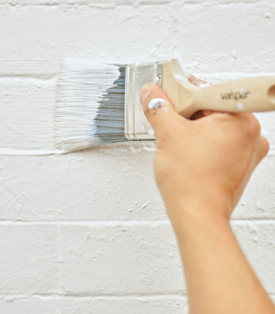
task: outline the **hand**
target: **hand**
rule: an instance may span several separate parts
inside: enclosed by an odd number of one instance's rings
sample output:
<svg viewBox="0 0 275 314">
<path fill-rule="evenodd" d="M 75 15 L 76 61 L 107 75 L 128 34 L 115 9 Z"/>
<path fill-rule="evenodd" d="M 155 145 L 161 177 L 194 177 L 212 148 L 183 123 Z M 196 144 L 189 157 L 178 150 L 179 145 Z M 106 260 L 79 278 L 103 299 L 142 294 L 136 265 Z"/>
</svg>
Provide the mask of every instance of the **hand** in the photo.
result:
<svg viewBox="0 0 275 314">
<path fill-rule="evenodd" d="M 233 210 L 239 200 L 252 173 L 261 160 L 268 154 L 269 145 L 266 139 L 260 135 L 260 124 L 253 114 L 214 113 L 207 111 L 201 111 L 193 116 L 194 120 L 187 120 L 177 113 L 165 92 L 158 86 L 151 83 L 145 85 L 141 92 L 141 100 L 145 114 L 156 134 L 157 146 L 154 158 L 154 170 L 156 182 L 164 201 L 169 215 L 172 221 L 185 214 L 190 214 L 190 209 L 199 211 L 205 205 L 211 209 L 211 213 L 229 220 Z M 190 76 L 190 82 L 201 84 L 199 81 Z"/>
</svg>

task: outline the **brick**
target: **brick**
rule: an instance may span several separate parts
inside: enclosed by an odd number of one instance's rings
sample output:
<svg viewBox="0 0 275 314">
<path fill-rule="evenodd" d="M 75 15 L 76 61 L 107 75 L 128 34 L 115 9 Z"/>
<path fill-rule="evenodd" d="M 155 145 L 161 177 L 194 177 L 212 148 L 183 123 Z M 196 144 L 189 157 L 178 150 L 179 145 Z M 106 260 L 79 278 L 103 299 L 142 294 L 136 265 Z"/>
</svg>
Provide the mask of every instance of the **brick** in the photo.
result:
<svg viewBox="0 0 275 314">
<path fill-rule="evenodd" d="M 53 132 L 54 110 L 55 90 L 56 80 L 40 80 L 29 78 L 22 79 L 12 78 L 0 79 L 0 108 L 1 112 L 0 125 L 0 152 L 6 149 L 24 149 L 28 150 L 35 149 L 53 149 Z"/>
<path fill-rule="evenodd" d="M 1 203 L 0 220 L 49 221 L 63 220 L 68 221 L 103 220 L 160 220 L 167 219 L 164 207 L 154 182 L 152 166 L 152 153 L 138 144 L 125 144 L 115 149 L 111 146 L 60 156 L 0 156 L 0 193 Z"/>
<path fill-rule="evenodd" d="M 174 294 L 182 293 L 184 288 L 182 271 L 177 247 L 171 227 L 166 224 L 157 226 L 143 225 L 119 224 L 114 226 L 108 225 L 100 227 L 92 226 L 60 226 L 60 238 L 59 242 L 60 258 L 60 288 L 63 293 L 69 295 L 129 295 L 144 294 L 149 295 L 161 293 L 162 294 Z"/>
<path fill-rule="evenodd" d="M 274 174 L 275 176 L 274 167 L 275 155 L 271 152 L 269 156 L 264 159 L 253 174 L 251 179 L 237 207 L 233 213 L 232 218 L 235 219 L 275 219 L 275 202 L 274 193 L 275 189 Z"/>
<path fill-rule="evenodd" d="M 0 275 L 1 279 L 0 284 L 0 294 L 25 294 L 29 295 L 35 293 L 47 294 L 48 293 L 56 292 L 58 287 L 57 265 L 56 238 L 55 229 L 53 226 L 31 225 L 9 224 L 0 224 L 0 249 L 1 253 L 0 258 Z"/>
<path fill-rule="evenodd" d="M 274 59 L 271 51 L 274 49 L 269 37 L 274 38 L 275 34 L 272 18 L 267 16 L 274 16 L 274 6 L 268 3 L 254 4 L 246 4 L 242 3 L 236 4 L 230 3 L 226 5 L 198 5 L 182 6 L 174 16 L 175 29 L 178 33 L 177 50 L 186 65 L 186 71 L 191 71 L 209 72 L 234 71 L 251 72 L 274 71 L 275 67 Z"/>
<path fill-rule="evenodd" d="M 266 221 L 264 222 L 246 222 L 232 223 L 233 229 L 236 236 L 241 246 L 251 265 L 258 276 L 263 285 L 267 292 L 274 295 L 275 291 L 275 265 L 274 261 L 275 253 L 275 226 L 274 221 Z"/>
<path fill-rule="evenodd" d="M 49 59 L 58 59 L 63 56 L 88 58 L 104 62 L 126 63 L 180 57 L 185 65 L 186 71 L 205 72 L 237 71 L 248 72 L 275 72 L 275 64 L 273 54 L 275 37 L 273 18 L 275 12 L 273 4 L 266 2 L 257 4 L 241 3 L 222 5 L 207 5 L 207 3 L 192 5 L 181 5 L 177 2 L 165 5 L 117 6 L 108 9 L 85 6 L 16 6 L 11 9 L 7 6 L 0 7 L 2 25 L 8 25 L 10 29 L 0 32 L 0 41 L 5 43 L 1 50 L 0 59 L 14 60 L 22 60 L 22 55 L 26 60 Z"/>
<path fill-rule="evenodd" d="M 167 220 L 164 206 L 154 181 L 152 165 L 153 153 L 154 144 L 127 143 L 122 145 L 113 145 L 60 156 L 0 156 L 0 191 L 1 205 L 0 219 L 5 220 L 42 221 L 61 221 L 126 220 Z M 274 202 L 274 186 L 273 182 L 274 174 L 274 156 L 269 156 L 259 165 L 251 179 L 239 204 L 233 214 L 233 219 L 275 219 Z"/>
<path fill-rule="evenodd" d="M 93 226 L 60 226 L 60 248 L 61 252 L 60 259 L 61 283 L 60 288 L 63 293 L 70 295 L 106 295 L 110 294 L 121 295 L 128 295 L 140 293 L 153 294 L 151 293 L 178 294 L 185 290 L 177 247 L 170 225 L 149 226 L 143 225 L 132 226 L 131 223 L 112 226 L 108 225 L 99 227 Z M 244 251 L 267 291 L 273 295 L 275 291 L 274 281 L 275 275 L 274 261 L 275 251 L 275 226 L 273 222 L 242 223 L 233 222 L 233 229 Z"/>
</svg>

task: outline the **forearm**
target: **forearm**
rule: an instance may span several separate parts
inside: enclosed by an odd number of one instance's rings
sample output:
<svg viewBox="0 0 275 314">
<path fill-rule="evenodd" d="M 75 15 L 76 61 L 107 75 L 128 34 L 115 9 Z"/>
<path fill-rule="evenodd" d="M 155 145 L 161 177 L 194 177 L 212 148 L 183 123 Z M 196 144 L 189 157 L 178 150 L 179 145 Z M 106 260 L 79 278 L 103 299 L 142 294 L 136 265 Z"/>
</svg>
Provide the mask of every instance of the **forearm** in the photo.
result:
<svg viewBox="0 0 275 314">
<path fill-rule="evenodd" d="M 229 223 L 226 219 L 220 218 L 216 215 L 211 214 L 213 208 L 204 208 L 205 204 L 199 209 L 192 208 L 192 205 L 184 204 L 184 207 L 178 211 L 182 213 L 177 217 L 174 213 L 172 222 L 178 242 L 185 274 L 190 310 L 190 314 L 242 314 L 246 313 L 253 314 L 275 314 L 275 307 L 249 264 L 236 240 Z"/>
<path fill-rule="evenodd" d="M 231 230 L 229 221 L 233 208 L 238 201 L 251 175 L 258 164 L 268 153 L 269 145 L 266 139 L 259 134 L 261 130 L 259 122 L 253 114 L 244 113 L 240 114 L 201 112 L 187 120 L 178 115 L 168 96 L 159 86 L 150 83 L 145 85 L 141 92 L 141 101 L 146 117 L 154 130 L 157 141 L 156 151 L 154 157 L 154 168 L 155 178 L 177 236 L 186 278 L 190 309 L 190 314 L 275 314 L 275 308 L 249 264 L 239 246 Z M 177 75 L 178 68 L 173 66 L 173 70 Z"/>
</svg>

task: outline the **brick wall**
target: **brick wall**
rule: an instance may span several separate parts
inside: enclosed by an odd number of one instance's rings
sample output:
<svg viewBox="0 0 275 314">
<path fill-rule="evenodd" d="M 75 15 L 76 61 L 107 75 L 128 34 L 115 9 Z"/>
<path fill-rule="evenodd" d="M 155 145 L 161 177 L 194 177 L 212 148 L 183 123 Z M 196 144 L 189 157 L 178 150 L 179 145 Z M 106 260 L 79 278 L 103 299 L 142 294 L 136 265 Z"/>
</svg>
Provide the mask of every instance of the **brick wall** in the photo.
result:
<svg viewBox="0 0 275 314">
<path fill-rule="evenodd" d="M 0 0 L 0 215 L 0 314 L 88 314 L 187 313 L 186 291 L 175 238 L 153 180 L 152 161 L 154 147 L 152 143 L 127 143 L 108 146 L 67 155 L 31 156 L 28 150 L 44 153 L 46 148 L 52 150 L 53 136 L 53 113 L 55 84 L 61 57 L 86 58 L 104 62 L 125 63 L 163 59 L 174 57 L 179 58 L 185 70 L 213 83 L 254 74 L 275 74 L 275 7 L 273 2 L 228 0 L 206 1 L 193 0 L 185 1 L 162 0 L 150 1 L 119 0 L 115 1 L 85 0 Z M 233 216 L 232 225 L 241 245 L 268 292 L 275 299 L 275 113 L 258 114 L 263 132 L 271 144 L 270 153 L 255 172 Z M 7 148 L 16 150 L 7 154 Z"/>
</svg>

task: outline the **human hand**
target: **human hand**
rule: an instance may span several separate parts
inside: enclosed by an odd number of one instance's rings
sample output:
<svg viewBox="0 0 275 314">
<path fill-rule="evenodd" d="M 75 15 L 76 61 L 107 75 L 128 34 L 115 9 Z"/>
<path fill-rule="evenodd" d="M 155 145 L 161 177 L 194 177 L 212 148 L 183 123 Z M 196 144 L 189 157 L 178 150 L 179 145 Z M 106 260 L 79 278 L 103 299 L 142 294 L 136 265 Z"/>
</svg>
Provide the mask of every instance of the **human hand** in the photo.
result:
<svg viewBox="0 0 275 314">
<path fill-rule="evenodd" d="M 151 83 L 145 85 L 141 92 L 141 100 L 146 117 L 155 131 L 157 144 L 154 160 L 154 172 L 157 185 L 165 203 L 168 214 L 172 221 L 182 215 L 190 213 L 190 207 L 193 211 L 202 210 L 206 205 L 209 212 L 229 220 L 233 210 L 239 200 L 252 173 L 261 160 L 265 157 L 269 149 L 269 145 L 266 139 L 260 135 L 260 124 L 253 114 L 214 113 L 209 111 L 202 111 L 194 115 L 191 120 L 185 119 L 176 112 L 168 97 L 162 89 Z M 190 81 L 198 85 L 201 82 L 190 77 Z"/>
</svg>

